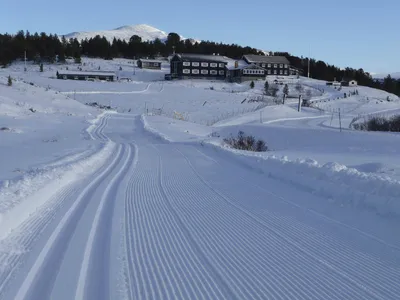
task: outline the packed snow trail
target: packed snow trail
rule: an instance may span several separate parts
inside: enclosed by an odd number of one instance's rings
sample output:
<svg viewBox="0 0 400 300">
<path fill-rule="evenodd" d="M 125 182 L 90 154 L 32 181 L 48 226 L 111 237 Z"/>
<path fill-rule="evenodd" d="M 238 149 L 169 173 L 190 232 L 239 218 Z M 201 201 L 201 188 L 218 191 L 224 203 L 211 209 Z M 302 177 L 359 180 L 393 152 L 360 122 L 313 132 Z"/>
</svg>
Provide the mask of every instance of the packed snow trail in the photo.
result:
<svg viewBox="0 0 400 300">
<path fill-rule="evenodd" d="M 110 159 L 90 176 L 67 186 L 34 214 L 16 231 L 0 243 L 0 299 L 35 300 L 55 299 L 59 300 L 152 299 L 387 299 L 397 299 L 400 294 L 400 248 L 397 244 L 316 212 L 299 198 L 322 203 L 327 201 L 296 187 L 295 183 L 285 183 L 256 172 L 220 151 L 195 145 L 167 143 L 144 130 L 139 118 L 120 114 L 106 114 L 90 132 L 93 139 L 116 144 Z"/>
</svg>

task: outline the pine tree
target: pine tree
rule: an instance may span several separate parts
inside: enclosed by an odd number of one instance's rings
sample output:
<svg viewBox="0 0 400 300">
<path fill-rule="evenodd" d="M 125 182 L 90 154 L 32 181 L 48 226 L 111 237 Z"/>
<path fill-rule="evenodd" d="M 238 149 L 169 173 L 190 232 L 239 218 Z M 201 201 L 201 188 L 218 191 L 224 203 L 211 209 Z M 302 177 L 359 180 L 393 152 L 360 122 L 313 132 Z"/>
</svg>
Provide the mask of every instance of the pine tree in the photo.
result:
<svg viewBox="0 0 400 300">
<path fill-rule="evenodd" d="M 264 94 L 267 95 L 269 94 L 269 83 L 267 80 L 264 85 Z"/>
<path fill-rule="evenodd" d="M 41 72 L 45 71 L 43 69 L 43 63 L 41 63 L 40 66 L 40 72 Z"/>
<path fill-rule="evenodd" d="M 77 64 L 81 64 L 81 58 L 78 54 L 74 59 L 74 62 Z"/>
<path fill-rule="evenodd" d="M 13 86 L 11 85 L 13 84 L 11 76 L 8 76 L 8 81 L 7 85 L 9 86 Z"/>
<path fill-rule="evenodd" d="M 255 85 L 254 81 L 251 81 L 250 86 L 251 89 L 253 89 Z"/>
<path fill-rule="evenodd" d="M 285 84 L 283 91 L 283 93 L 287 96 L 289 93 L 289 89 L 287 84 Z"/>
</svg>

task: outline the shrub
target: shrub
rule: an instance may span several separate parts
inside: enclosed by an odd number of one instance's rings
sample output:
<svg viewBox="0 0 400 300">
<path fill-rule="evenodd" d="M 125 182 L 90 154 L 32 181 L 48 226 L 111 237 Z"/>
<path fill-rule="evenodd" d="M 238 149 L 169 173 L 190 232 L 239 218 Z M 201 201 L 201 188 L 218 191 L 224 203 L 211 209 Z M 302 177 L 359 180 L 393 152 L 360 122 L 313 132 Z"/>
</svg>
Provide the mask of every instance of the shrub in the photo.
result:
<svg viewBox="0 0 400 300">
<path fill-rule="evenodd" d="M 8 76 L 8 80 L 7 84 L 8 86 L 12 86 L 12 82 L 13 84 L 11 76 Z"/>
<path fill-rule="evenodd" d="M 249 135 L 245 135 L 244 131 L 239 131 L 237 137 L 230 136 L 229 138 L 224 138 L 224 142 L 230 146 L 235 149 L 242 150 L 258 152 L 264 152 L 268 150 L 268 148 L 263 140 L 259 139 L 258 140 L 253 136 Z"/>
<path fill-rule="evenodd" d="M 352 128 L 356 130 L 371 131 L 377 131 L 396 132 L 400 132 L 400 115 L 396 115 L 389 118 L 386 118 L 382 116 L 373 116 L 364 120 L 363 122 L 359 123 L 354 123 L 352 124 Z"/>
<path fill-rule="evenodd" d="M 252 89 L 256 86 L 255 85 L 254 81 L 251 81 L 250 86 L 251 90 Z"/>
</svg>

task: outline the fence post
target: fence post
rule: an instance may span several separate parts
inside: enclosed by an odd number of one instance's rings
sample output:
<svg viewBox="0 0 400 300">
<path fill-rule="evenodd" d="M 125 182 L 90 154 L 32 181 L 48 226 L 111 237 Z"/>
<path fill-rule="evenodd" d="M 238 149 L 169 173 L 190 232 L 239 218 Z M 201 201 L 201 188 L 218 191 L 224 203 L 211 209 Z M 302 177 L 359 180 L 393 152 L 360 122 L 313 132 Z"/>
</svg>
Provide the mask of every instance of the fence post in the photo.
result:
<svg viewBox="0 0 400 300">
<path fill-rule="evenodd" d="M 341 111 L 339 107 L 339 120 L 340 128 L 340 132 L 342 132 L 341 116 Z"/>
</svg>

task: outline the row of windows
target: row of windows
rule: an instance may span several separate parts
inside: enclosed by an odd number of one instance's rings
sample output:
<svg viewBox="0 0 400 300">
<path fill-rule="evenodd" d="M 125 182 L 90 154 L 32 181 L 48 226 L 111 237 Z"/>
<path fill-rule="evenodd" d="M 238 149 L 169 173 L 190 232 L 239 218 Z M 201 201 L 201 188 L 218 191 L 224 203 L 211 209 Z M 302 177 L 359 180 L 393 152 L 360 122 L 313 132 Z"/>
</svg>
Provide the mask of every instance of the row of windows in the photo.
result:
<svg viewBox="0 0 400 300">
<path fill-rule="evenodd" d="M 244 69 L 243 71 L 243 75 L 244 74 L 264 75 L 264 70 L 260 70 L 248 69 Z"/>
<path fill-rule="evenodd" d="M 288 75 L 288 71 L 286 70 L 282 71 L 284 70 L 279 70 L 279 75 Z M 278 75 L 278 70 L 274 70 L 273 73 L 274 75 Z M 269 76 L 270 75 L 272 74 L 272 71 L 270 70 L 267 71 Z"/>
<path fill-rule="evenodd" d="M 187 69 L 183 69 L 183 74 L 188 74 L 192 73 L 193 74 L 197 74 L 208 75 L 208 74 L 213 75 L 218 75 L 218 71 L 214 70 L 209 70 L 211 71 L 205 70 L 201 70 L 201 73 L 199 69 L 191 69 L 193 70 Z M 222 70 L 220 70 L 219 73 L 219 75 L 223 75 L 226 73 Z"/>
<path fill-rule="evenodd" d="M 272 64 L 274 68 L 278 68 L 278 64 L 273 64 L 269 63 L 267 64 L 263 63 L 259 63 L 258 65 L 264 68 L 268 67 L 269 68 L 273 67 L 272 66 Z M 288 68 L 288 65 L 286 64 L 279 64 L 279 68 Z"/>
<path fill-rule="evenodd" d="M 201 67 L 209 67 L 209 66 L 213 68 L 217 68 L 219 64 L 220 69 L 225 67 L 225 64 L 223 63 L 216 63 L 200 62 L 202 63 L 196 62 L 183 62 L 183 66 L 189 67 L 187 66 L 199 67 L 201 63 Z"/>
</svg>

